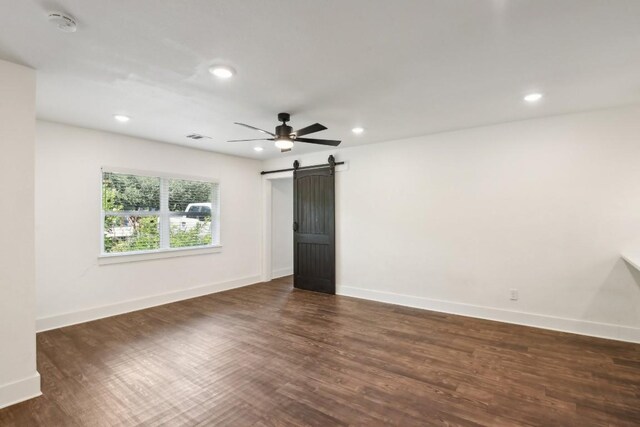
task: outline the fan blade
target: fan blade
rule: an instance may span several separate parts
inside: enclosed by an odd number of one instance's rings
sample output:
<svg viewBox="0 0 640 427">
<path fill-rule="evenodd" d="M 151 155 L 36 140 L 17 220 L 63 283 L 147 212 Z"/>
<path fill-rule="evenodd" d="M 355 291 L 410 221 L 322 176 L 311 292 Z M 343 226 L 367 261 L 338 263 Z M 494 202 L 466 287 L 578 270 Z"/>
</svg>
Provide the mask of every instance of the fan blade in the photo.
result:
<svg viewBox="0 0 640 427">
<path fill-rule="evenodd" d="M 282 149 L 280 150 L 282 153 L 291 151 L 290 147 L 289 149 Z"/>
<path fill-rule="evenodd" d="M 274 141 L 274 138 L 260 138 L 256 139 L 245 139 L 229 140 L 226 142 L 236 142 L 255 141 Z"/>
<path fill-rule="evenodd" d="M 307 138 L 297 138 L 296 137 L 295 142 L 301 142 L 318 144 L 323 145 L 338 146 L 341 142 L 342 141 L 334 140 L 317 139 Z"/>
<path fill-rule="evenodd" d="M 324 125 L 317 123 L 298 130 L 292 133 L 294 134 L 291 135 L 300 136 L 301 136 L 321 131 L 327 129 Z"/>
<path fill-rule="evenodd" d="M 271 132 L 258 128 L 253 126 L 237 122 L 235 122 L 233 123 L 242 126 L 259 131 L 269 135 L 275 137 L 275 134 Z"/>
</svg>

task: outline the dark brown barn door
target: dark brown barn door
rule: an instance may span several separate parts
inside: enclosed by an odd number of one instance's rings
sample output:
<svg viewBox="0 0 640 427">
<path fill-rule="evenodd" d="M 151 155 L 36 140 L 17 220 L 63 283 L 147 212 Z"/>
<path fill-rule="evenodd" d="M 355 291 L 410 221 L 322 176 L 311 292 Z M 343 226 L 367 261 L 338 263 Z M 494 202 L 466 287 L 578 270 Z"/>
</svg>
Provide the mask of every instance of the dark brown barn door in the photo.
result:
<svg viewBox="0 0 640 427">
<path fill-rule="evenodd" d="M 335 169 L 331 167 L 322 167 L 313 169 L 299 170 L 294 171 L 294 287 L 301 289 L 332 294 L 335 294 Z"/>
</svg>

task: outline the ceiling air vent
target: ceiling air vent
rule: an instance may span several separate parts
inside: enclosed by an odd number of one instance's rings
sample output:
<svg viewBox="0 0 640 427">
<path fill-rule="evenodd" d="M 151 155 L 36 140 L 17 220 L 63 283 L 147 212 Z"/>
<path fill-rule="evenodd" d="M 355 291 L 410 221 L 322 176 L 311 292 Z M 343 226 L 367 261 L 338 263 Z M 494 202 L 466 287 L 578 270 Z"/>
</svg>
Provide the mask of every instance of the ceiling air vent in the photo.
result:
<svg viewBox="0 0 640 427">
<path fill-rule="evenodd" d="M 187 138 L 194 139 L 192 140 L 209 139 L 213 139 L 210 137 L 194 133 L 192 134 L 187 135 Z"/>
</svg>

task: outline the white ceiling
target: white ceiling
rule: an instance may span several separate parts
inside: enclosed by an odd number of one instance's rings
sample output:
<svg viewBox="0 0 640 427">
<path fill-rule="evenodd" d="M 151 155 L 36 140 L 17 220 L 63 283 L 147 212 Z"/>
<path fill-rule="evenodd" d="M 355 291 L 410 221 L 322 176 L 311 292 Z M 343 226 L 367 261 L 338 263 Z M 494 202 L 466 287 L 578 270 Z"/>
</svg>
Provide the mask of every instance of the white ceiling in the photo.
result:
<svg viewBox="0 0 640 427">
<path fill-rule="evenodd" d="M 261 134 L 232 124 L 235 120 L 272 130 L 279 111 L 291 112 L 294 129 L 319 121 L 330 129 L 309 137 L 342 139 L 344 147 L 480 125 L 640 102 L 640 0 L 254 0 L 232 1 L 194 0 L 0 0 L 4 12 L 0 18 L 0 58 L 28 65 L 38 70 L 38 114 L 39 118 L 255 158 L 271 158 L 283 155 L 265 140 L 265 152 L 255 153 L 253 143 L 225 143 L 228 138 L 259 138 Z M 46 11 L 64 10 L 78 19 L 78 32 L 70 34 L 59 32 L 46 21 Z M 206 69 L 219 62 L 235 67 L 238 76 L 228 81 L 217 81 Z M 545 99 L 534 106 L 523 103 L 522 96 L 531 91 L 545 92 Z M 112 120 L 115 112 L 130 115 L 133 119 L 125 125 Z M 293 154 L 326 148 L 298 143 Z M 193 132 L 211 136 L 212 140 L 191 141 L 184 137 Z M 362 136 L 352 135 L 350 129 L 358 124 L 367 130 Z"/>
</svg>

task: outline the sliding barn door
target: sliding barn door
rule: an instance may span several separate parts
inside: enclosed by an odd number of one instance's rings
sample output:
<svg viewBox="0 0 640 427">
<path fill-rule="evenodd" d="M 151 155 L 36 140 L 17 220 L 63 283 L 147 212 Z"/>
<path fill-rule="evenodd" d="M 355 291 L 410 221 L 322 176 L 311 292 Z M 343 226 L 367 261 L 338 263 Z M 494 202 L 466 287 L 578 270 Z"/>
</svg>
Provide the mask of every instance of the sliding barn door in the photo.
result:
<svg viewBox="0 0 640 427">
<path fill-rule="evenodd" d="M 298 170 L 294 171 L 294 287 L 301 289 L 332 294 L 335 294 L 335 171 L 332 166 L 314 169 Z"/>
</svg>

